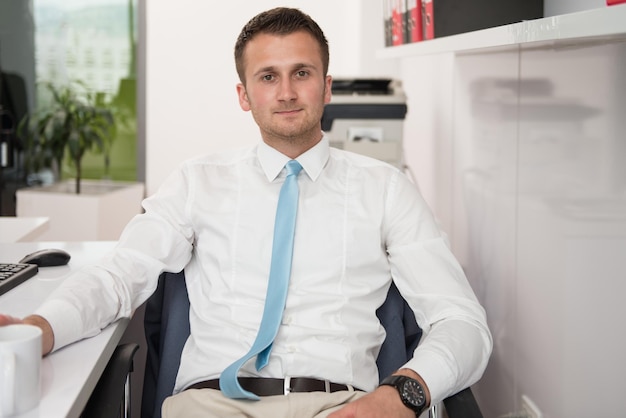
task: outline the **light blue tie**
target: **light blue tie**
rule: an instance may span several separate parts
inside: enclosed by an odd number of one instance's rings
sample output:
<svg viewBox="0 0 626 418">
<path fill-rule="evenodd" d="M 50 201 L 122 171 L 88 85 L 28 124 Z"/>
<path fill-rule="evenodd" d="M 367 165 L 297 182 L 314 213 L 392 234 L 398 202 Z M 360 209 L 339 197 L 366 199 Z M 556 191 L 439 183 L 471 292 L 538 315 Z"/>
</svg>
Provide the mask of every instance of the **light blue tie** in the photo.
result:
<svg viewBox="0 0 626 418">
<path fill-rule="evenodd" d="M 258 396 L 242 388 L 237 380 L 238 371 L 247 361 L 256 356 L 256 369 L 260 370 L 267 365 L 273 341 L 277 334 L 286 302 L 287 292 L 291 270 L 295 224 L 299 193 L 297 179 L 298 174 L 303 167 L 295 160 L 291 160 L 285 165 L 287 176 L 280 192 L 276 214 L 270 272 L 263 315 L 256 339 L 248 353 L 225 369 L 220 376 L 220 388 L 223 394 L 230 398 L 259 400 Z"/>
</svg>

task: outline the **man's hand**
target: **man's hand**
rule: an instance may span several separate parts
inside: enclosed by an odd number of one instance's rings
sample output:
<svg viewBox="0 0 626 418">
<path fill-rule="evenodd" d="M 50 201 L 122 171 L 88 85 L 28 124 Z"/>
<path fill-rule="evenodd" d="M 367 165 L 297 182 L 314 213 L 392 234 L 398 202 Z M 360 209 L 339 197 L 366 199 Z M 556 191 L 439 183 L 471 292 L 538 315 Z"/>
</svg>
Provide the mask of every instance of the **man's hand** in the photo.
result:
<svg viewBox="0 0 626 418">
<path fill-rule="evenodd" d="M 398 418 L 415 418 L 415 413 L 403 404 L 396 389 L 390 386 L 381 386 L 374 391 L 354 401 L 347 404 L 341 409 L 329 415 L 328 418 L 387 418 L 391 417 Z"/>
<path fill-rule="evenodd" d="M 25 324 L 37 326 L 42 330 L 42 354 L 46 355 L 52 350 L 54 342 L 54 335 L 51 326 L 45 318 L 37 315 L 32 315 L 22 319 L 16 318 L 8 315 L 0 314 L 0 326 L 3 326 L 15 324 Z"/>
<path fill-rule="evenodd" d="M 384 385 L 378 387 L 375 391 L 347 404 L 341 409 L 329 415 L 328 418 L 386 418 L 390 417 L 399 418 L 415 418 L 415 414 L 411 409 L 404 405 L 397 390 L 393 387 Z M 425 383 L 419 374 L 412 370 L 407 368 L 402 368 L 394 373 L 394 375 L 404 375 L 410 377 L 419 381 L 425 391 L 426 399 L 426 405 L 430 405 L 430 393 Z"/>
</svg>

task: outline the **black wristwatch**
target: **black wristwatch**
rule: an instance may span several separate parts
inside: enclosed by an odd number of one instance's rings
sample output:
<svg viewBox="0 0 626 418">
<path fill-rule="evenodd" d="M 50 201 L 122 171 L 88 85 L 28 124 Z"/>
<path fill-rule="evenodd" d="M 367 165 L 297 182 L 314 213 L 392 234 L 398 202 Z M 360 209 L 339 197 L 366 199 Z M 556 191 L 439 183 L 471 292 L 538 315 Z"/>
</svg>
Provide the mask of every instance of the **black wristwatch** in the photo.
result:
<svg viewBox="0 0 626 418">
<path fill-rule="evenodd" d="M 404 405 L 414 411 L 417 418 L 426 408 L 426 397 L 424 389 L 418 381 L 409 377 L 400 375 L 393 375 L 384 379 L 379 385 L 388 385 L 393 387 L 397 390 Z"/>
</svg>

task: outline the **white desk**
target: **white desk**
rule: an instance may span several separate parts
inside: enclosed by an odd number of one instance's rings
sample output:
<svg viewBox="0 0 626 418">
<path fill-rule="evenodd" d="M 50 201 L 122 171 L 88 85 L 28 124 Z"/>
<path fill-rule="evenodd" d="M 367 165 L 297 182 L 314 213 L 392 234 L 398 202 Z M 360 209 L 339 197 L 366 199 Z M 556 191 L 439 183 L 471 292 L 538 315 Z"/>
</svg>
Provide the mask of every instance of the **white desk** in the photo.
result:
<svg viewBox="0 0 626 418">
<path fill-rule="evenodd" d="M 43 358 L 41 373 L 41 388 L 42 398 L 38 408 L 15 418 L 74 418 L 79 416 L 115 348 L 128 324 L 128 320 L 122 320 L 108 327 L 99 335 L 70 345 Z M 0 312 L 19 317 L 28 315 L 74 270 L 98 259 L 113 247 L 114 242 L 100 241 L 96 242 L 81 242 L 63 243 L 57 242 L 0 244 L 0 260 L 14 262 L 30 252 L 45 248 L 62 248 L 73 256 L 67 266 L 40 268 L 38 274 L 17 287 L 0 296 Z"/>
<path fill-rule="evenodd" d="M 8 217 L 0 217 L 0 243 L 24 242 L 36 240 L 39 235 L 47 230 L 49 226 L 49 218 L 45 217 Z"/>
</svg>

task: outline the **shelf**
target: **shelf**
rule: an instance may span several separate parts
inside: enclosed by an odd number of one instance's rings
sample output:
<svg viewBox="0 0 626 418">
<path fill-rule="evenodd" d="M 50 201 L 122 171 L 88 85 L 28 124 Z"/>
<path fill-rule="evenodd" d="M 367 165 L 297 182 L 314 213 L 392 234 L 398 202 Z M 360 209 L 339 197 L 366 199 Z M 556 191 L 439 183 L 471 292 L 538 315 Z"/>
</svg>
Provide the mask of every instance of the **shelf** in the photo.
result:
<svg viewBox="0 0 626 418">
<path fill-rule="evenodd" d="M 415 56 L 437 54 L 449 52 L 458 53 L 469 53 L 488 48 L 514 49 L 520 45 L 534 47 L 557 46 L 561 44 L 583 43 L 603 40 L 626 39 L 626 4 L 607 7 L 580 12 L 533 20 L 450 36 L 404 45 L 385 48 L 377 52 L 377 58 L 403 58 Z"/>
</svg>

